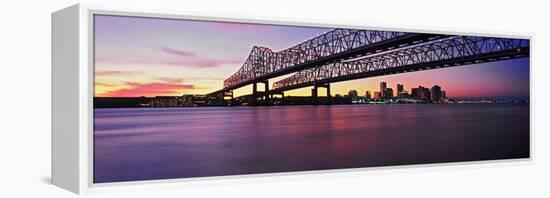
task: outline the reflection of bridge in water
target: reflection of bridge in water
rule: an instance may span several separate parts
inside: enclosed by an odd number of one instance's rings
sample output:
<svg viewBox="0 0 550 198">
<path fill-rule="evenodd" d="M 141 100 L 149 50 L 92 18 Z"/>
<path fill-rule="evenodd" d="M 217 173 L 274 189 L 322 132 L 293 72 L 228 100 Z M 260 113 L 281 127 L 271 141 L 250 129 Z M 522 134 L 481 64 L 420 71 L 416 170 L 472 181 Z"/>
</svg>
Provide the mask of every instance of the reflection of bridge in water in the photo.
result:
<svg viewBox="0 0 550 198">
<path fill-rule="evenodd" d="M 327 89 L 327 96 L 330 103 L 330 83 L 401 73 L 505 60 L 529 56 L 529 40 L 525 39 L 498 38 L 490 37 L 445 35 L 441 34 L 427 34 L 381 31 L 342 29 L 336 29 L 287 49 L 275 53 L 266 47 L 254 47 L 245 62 L 238 71 L 224 81 L 224 88 L 208 95 L 215 96 L 224 101 L 233 100 L 233 90 L 252 84 L 252 94 L 243 97 L 249 98 L 250 105 L 270 104 L 269 99 L 276 95 L 284 96 L 285 91 L 312 86 L 312 99 L 316 100 L 318 88 L 322 87 Z M 270 91 L 268 84 L 270 79 L 288 74 L 293 74 L 289 77 L 275 82 Z M 258 84 L 264 84 L 264 90 L 258 91 Z"/>
</svg>

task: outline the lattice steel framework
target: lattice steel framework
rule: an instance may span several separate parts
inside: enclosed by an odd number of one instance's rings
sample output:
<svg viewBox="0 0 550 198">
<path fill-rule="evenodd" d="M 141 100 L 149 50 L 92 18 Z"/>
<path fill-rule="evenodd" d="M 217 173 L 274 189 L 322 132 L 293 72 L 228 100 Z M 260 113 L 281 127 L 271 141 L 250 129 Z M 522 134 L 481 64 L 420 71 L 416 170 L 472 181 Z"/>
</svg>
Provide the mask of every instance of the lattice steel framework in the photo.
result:
<svg viewBox="0 0 550 198">
<path fill-rule="evenodd" d="M 224 81 L 224 88 L 235 88 L 239 85 L 244 85 L 278 71 L 290 68 L 313 62 L 322 58 L 332 56 L 340 53 L 344 53 L 352 50 L 403 36 L 410 35 L 409 33 L 401 32 L 366 30 L 344 29 L 336 29 L 294 46 L 278 52 L 274 52 L 268 48 L 255 46 L 244 63 L 239 70 Z"/>
<path fill-rule="evenodd" d="M 319 83 L 335 82 L 389 74 L 406 72 L 427 69 L 495 61 L 529 56 L 529 40 L 523 39 L 514 39 L 468 36 L 453 36 L 440 39 L 374 54 L 345 61 L 327 64 L 298 72 L 291 76 L 274 83 L 272 91 L 277 92 L 309 86 Z"/>
</svg>

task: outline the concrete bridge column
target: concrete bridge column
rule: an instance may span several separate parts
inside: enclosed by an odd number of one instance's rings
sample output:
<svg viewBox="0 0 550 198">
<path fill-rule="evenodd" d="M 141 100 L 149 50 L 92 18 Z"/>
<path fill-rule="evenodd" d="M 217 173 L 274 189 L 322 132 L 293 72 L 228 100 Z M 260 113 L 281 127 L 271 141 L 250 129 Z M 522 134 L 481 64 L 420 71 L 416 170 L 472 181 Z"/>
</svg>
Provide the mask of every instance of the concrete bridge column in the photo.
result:
<svg viewBox="0 0 550 198">
<path fill-rule="evenodd" d="M 219 98 L 219 104 L 223 104 L 224 102 L 224 91 L 222 91 L 219 93 L 220 94 L 216 96 L 215 100 L 218 100 Z"/>
<path fill-rule="evenodd" d="M 318 86 L 316 85 L 314 85 L 311 91 L 312 91 L 311 95 L 312 99 L 312 103 L 313 105 L 317 105 L 318 88 Z"/>
<path fill-rule="evenodd" d="M 257 83 L 253 83 L 252 93 L 255 97 L 257 94 Z"/>
<path fill-rule="evenodd" d="M 224 91 L 222 97 L 222 101 L 225 103 L 222 105 L 225 105 L 226 99 L 224 98 L 229 97 L 229 104 L 233 104 L 234 97 L 233 92 L 233 90 L 228 90 L 230 91 Z"/>
<path fill-rule="evenodd" d="M 269 93 L 268 80 L 263 80 L 265 81 L 255 82 L 253 84 L 252 97 L 252 101 L 249 103 L 253 106 L 259 105 L 258 104 L 258 99 L 261 98 L 263 99 L 264 103 L 264 105 L 268 105 L 269 103 Z M 257 86 L 258 83 L 260 83 L 264 84 L 264 91 L 258 91 L 258 87 Z"/>
<path fill-rule="evenodd" d="M 250 102 L 248 103 L 252 106 L 256 106 L 257 104 L 257 96 L 258 98 L 257 94 L 258 90 L 257 92 L 257 83 L 255 82 L 253 83 L 252 92 L 252 98 Z"/>
<path fill-rule="evenodd" d="M 318 96 L 318 91 L 319 87 L 326 88 L 327 92 L 327 104 L 331 104 L 332 103 L 332 99 L 330 91 L 330 84 L 328 83 L 323 83 L 321 84 L 314 84 L 313 88 L 312 89 L 312 104 L 316 105 L 319 103 Z"/>
<path fill-rule="evenodd" d="M 265 105 L 269 105 L 270 104 L 269 99 L 269 85 L 268 80 L 266 80 L 262 82 L 264 85 L 264 101 Z"/>
<path fill-rule="evenodd" d="M 326 87 L 327 91 L 327 100 L 329 101 L 327 101 L 329 105 L 332 104 L 332 98 L 330 90 L 330 85 L 328 82 L 325 87 Z"/>
</svg>

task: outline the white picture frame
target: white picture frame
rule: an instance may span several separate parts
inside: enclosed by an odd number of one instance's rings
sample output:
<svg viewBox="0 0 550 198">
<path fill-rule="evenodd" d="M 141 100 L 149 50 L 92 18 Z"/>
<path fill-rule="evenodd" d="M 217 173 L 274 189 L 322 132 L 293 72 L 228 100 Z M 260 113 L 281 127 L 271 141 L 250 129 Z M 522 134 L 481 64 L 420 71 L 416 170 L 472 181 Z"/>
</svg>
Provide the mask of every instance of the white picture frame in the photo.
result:
<svg viewBox="0 0 550 198">
<path fill-rule="evenodd" d="M 52 184 L 77 194 L 134 188 L 156 188 L 219 184 L 238 181 L 236 179 L 244 179 L 249 182 L 259 181 L 263 178 L 270 178 L 274 181 L 285 179 L 277 176 L 300 175 L 306 174 L 312 178 L 321 173 L 356 173 L 371 170 L 423 167 L 436 167 L 444 165 L 452 165 L 456 167 L 463 165 L 490 166 L 507 162 L 515 162 L 521 164 L 533 164 L 533 119 L 530 120 L 530 158 L 522 159 L 443 163 L 423 165 L 414 165 L 330 170 L 260 174 L 240 176 L 220 176 L 204 178 L 190 178 L 125 182 L 102 184 L 94 184 L 92 180 L 93 176 L 93 51 L 93 15 L 98 14 L 200 20 L 255 23 L 279 25 L 294 25 L 316 27 L 375 29 L 379 30 L 454 34 L 484 36 L 530 39 L 531 47 L 534 42 L 534 35 L 523 33 L 502 33 L 496 34 L 482 31 L 472 32 L 449 30 L 427 30 L 411 28 L 385 27 L 368 27 L 338 24 L 328 24 L 317 21 L 307 21 L 297 22 L 288 19 L 242 16 L 225 16 L 212 14 L 192 13 L 185 13 L 170 11 L 132 10 L 107 8 L 95 5 L 77 4 L 53 13 L 52 20 Z M 530 113 L 533 118 L 533 102 L 530 102 Z M 530 93 L 533 100 L 532 75 Z"/>
</svg>

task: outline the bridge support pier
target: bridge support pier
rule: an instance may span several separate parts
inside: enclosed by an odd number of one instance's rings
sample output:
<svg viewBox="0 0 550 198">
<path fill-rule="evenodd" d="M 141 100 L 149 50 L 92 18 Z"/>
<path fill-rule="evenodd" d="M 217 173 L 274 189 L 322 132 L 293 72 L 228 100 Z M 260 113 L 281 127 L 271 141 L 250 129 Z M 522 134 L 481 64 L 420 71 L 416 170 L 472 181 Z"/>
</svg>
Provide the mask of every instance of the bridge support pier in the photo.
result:
<svg viewBox="0 0 550 198">
<path fill-rule="evenodd" d="M 318 87 L 314 86 L 311 90 L 312 103 L 313 105 L 317 105 L 318 104 L 318 100 L 317 102 L 318 98 L 317 99 L 318 95 Z"/>
<path fill-rule="evenodd" d="M 252 97 L 252 101 L 249 103 L 253 106 L 255 106 L 259 105 L 258 100 L 258 99 L 262 99 L 263 101 L 263 105 L 269 105 L 269 85 L 268 80 L 263 80 L 265 81 L 254 82 L 253 84 Z M 258 91 L 258 89 L 257 84 L 260 83 L 264 84 L 264 91 Z"/>
<path fill-rule="evenodd" d="M 318 97 L 318 89 L 319 87 L 328 89 L 327 90 L 326 92 L 327 94 L 327 103 L 325 103 L 330 105 L 332 103 L 332 99 L 330 91 L 330 84 L 328 83 L 315 83 L 312 89 L 312 104 L 316 105 L 319 104 Z"/>
<path fill-rule="evenodd" d="M 226 98 L 229 97 L 229 103 L 230 105 L 233 104 L 233 98 L 234 100 L 233 94 L 233 90 L 226 90 L 228 91 L 223 90 L 216 95 L 214 95 L 215 97 L 217 101 L 218 99 L 218 105 L 227 105 L 227 103 Z"/>
<path fill-rule="evenodd" d="M 230 90 L 228 91 L 224 91 L 222 94 L 222 100 L 224 104 L 222 105 L 227 105 L 225 104 L 226 102 L 226 97 L 229 97 L 229 105 L 232 105 L 233 103 L 234 96 L 233 91 L 234 90 Z"/>
</svg>

